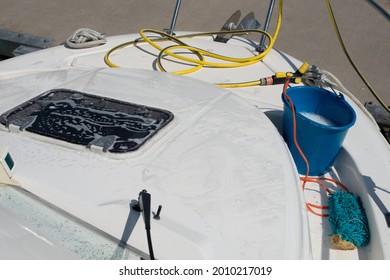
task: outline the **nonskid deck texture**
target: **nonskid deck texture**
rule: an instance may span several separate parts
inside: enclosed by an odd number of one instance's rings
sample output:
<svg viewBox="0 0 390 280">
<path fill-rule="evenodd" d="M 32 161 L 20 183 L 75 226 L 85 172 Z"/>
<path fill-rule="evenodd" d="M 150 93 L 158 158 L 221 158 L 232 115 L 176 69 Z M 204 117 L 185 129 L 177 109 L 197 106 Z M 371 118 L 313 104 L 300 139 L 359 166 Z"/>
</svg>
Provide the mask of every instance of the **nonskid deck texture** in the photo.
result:
<svg viewBox="0 0 390 280">
<path fill-rule="evenodd" d="M 263 61 L 253 65 L 234 69 L 220 69 L 206 68 L 184 77 L 156 72 L 156 54 L 149 46 L 143 44 L 123 49 L 112 55 L 111 60 L 125 69 L 109 69 L 102 59 L 109 49 L 121 43 L 135 39 L 138 34 L 108 38 L 107 44 L 91 49 L 73 50 L 60 46 L 52 49 L 3 62 L 0 84 L 5 90 L 0 94 L 3 101 L 0 108 L 3 113 L 43 93 L 56 88 L 64 88 L 171 111 L 175 118 L 136 152 L 119 155 L 90 150 L 62 141 L 3 126 L 0 135 L 0 144 L 9 148 L 17 167 L 13 177 L 22 187 L 119 240 L 126 238 L 129 245 L 147 253 L 146 239 L 141 219 L 136 223 L 132 220 L 131 201 L 136 199 L 140 190 L 145 189 L 152 195 L 152 210 L 162 205 L 161 220 L 152 220 L 152 232 L 156 257 L 162 259 L 307 259 L 376 259 L 389 258 L 389 231 L 384 214 L 390 210 L 389 181 L 385 174 L 390 174 L 389 149 L 374 123 L 347 97 L 357 114 L 357 122 L 349 131 L 334 166 L 326 176 L 339 180 L 362 199 L 368 215 L 372 239 L 368 246 L 350 251 L 335 250 L 330 244 L 328 220 L 306 212 L 305 201 L 326 205 L 327 198 L 317 185 L 309 185 L 303 193 L 301 183 L 292 158 L 282 137 L 282 85 L 228 89 L 222 89 L 212 84 L 246 81 L 270 76 L 279 71 L 296 71 L 301 62 L 277 50 L 272 50 Z M 210 37 L 187 39 L 187 44 L 236 57 L 246 57 L 254 53 L 253 45 L 238 37 L 225 44 L 213 42 Z M 164 65 L 170 70 L 188 66 L 167 61 Z"/>
</svg>

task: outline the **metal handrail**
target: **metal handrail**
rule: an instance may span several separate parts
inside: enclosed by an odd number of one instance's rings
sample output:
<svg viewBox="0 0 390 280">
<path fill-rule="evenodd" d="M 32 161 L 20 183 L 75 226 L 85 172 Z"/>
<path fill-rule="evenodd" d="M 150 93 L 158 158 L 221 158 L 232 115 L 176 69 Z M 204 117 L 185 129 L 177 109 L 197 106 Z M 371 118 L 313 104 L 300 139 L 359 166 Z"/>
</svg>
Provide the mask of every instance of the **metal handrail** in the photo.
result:
<svg viewBox="0 0 390 280">
<path fill-rule="evenodd" d="M 266 18 L 264 25 L 263 31 L 268 32 L 268 30 L 270 22 L 274 8 L 275 4 L 275 0 L 271 0 L 269 6 Z M 265 49 L 265 44 L 264 44 L 266 37 L 265 35 L 262 35 L 258 48 L 258 51 L 263 52 Z"/>
<path fill-rule="evenodd" d="M 180 8 L 181 2 L 181 0 L 177 0 L 174 12 L 172 19 L 170 28 L 166 31 L 171 35 L 174 35 L 174 31 L 178 16 Z M 266 18 L 264 25 L 263 31 L 268 32 L 268 30 L 271 19 L 275 4 L 275 0 L 270 0 L 270 2 Z M 265 50 L 265 42 L 266 36 L 262 35 L 258 48 L 258 52 L 259 50 L 261 52 Z"/>
<path fill-rule="evenodd" d="M 181 0 L 177 0 L 176 3 L 176 4 L 174 12 L 171 23 L 170 29 L 168 30 L 170 35 L 174 35 L 174 30 L 176 23 L 179 11 L 180 10 Z"/>
</svg>

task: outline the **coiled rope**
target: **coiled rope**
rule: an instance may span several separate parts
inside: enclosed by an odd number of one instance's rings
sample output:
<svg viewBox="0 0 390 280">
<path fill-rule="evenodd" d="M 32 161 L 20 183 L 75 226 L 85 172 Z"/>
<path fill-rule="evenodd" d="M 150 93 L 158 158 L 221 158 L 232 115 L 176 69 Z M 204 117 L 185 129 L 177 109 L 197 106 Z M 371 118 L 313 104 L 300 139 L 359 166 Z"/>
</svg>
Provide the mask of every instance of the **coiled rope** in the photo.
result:
<svg viewBox="0 0 390 280">
<path fill-rule="evenodd" d="M 76 49 L 89 48 L 98 46 L 106 43 L 105 35 L 94 30 L 87 28 L 81 28 L 77 30 L 67 39 L 66 44 L 69 48 Z"/>
</svg>

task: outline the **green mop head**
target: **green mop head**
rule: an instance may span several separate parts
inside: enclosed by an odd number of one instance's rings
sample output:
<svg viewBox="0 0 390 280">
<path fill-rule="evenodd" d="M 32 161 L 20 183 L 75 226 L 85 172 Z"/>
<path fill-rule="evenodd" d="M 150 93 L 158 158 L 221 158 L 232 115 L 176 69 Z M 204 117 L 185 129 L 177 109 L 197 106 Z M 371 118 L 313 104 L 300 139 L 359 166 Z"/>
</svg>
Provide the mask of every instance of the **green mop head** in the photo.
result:
<svg viewBox="0 0 390 280">
<path fill-rule="evenodd" d="M 363 207 L 360 197 L 356 197 L 351 193 L 340 190 L 331 194 L 328 201 L 329 209 L 329 220 L 333 235 L 331 239 L 333 244 L 340 249 L 353 249 L 357 247 L 365 246 L 369 243 L 370 236 L 367 216 Z"/>
</svg>

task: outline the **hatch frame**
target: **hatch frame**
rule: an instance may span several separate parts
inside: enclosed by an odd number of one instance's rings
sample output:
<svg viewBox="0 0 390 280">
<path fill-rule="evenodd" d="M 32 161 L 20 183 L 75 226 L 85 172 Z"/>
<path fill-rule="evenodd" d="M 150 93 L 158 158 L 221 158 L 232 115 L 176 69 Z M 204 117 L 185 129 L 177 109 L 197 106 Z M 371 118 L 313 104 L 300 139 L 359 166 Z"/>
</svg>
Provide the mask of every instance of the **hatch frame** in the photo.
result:
<svg viewBox="0 0 390 280">
<path fill-rule="evenodd" d="M 70 89 L 60 88 L 47 91 L 15 107 L 0 115 L 0 123 L 9 128 L 11 124 L 20 131 L 27 131 L 45 137 L 91 148 L 97 146 L 105 152 L 120 154 L 136 151 L 174 119 L 174 114 L 167 110 L 97 95 Z M 58 127 L 48 127 L 43 126 L 44 121 Z M 61 112 L 68 112 L 74 110 L 73 115 L 61 115 Z M 108 133 L 114 130 L 118 133 Z M 76 134 L 75 129 L 81 131 Z M 100 116 L 102 120 L 97 120 Z"/>
</svg>

